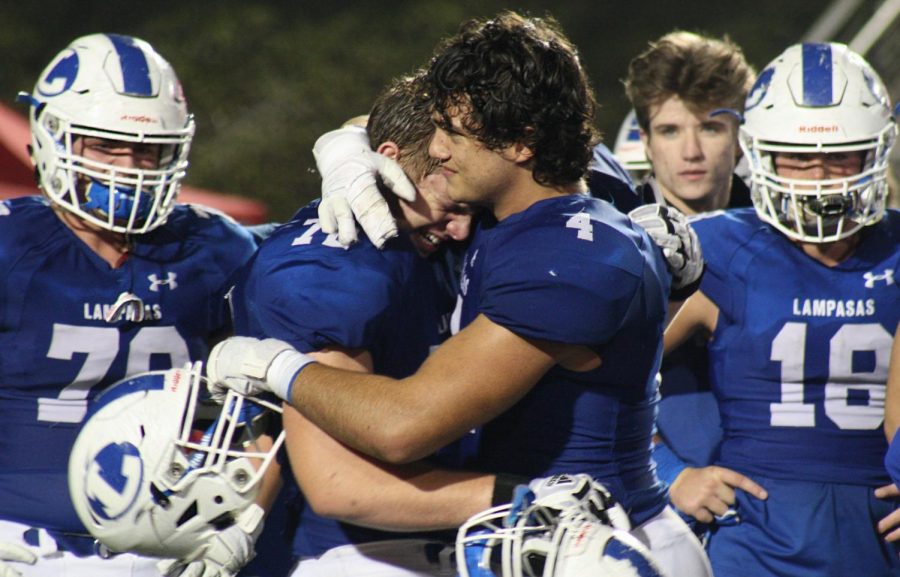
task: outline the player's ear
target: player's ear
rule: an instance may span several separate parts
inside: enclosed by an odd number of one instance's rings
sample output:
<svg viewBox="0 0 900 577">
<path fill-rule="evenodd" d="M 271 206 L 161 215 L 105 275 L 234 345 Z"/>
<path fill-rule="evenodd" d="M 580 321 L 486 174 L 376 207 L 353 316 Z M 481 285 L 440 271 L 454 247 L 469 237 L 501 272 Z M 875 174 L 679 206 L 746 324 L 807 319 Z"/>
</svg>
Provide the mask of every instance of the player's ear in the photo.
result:
<svg viewBox="0 0 900 577">
<path fill-rule="evenodd" d="M 517 163 L 525 163 L 531 160 L 534 155 L 534 151 L 529 147 L 521 143 L 518 143 L 512 146 L 513 161 Z"/>
<path fill-rule="evenodd" d="M 376 151 L 381 154 L 393 160 L 399 160 L 400 156 L 400 148 L 395 142 L 391 141 L 387 141 L 382 143 L 377 147 Z"/>
</svg>

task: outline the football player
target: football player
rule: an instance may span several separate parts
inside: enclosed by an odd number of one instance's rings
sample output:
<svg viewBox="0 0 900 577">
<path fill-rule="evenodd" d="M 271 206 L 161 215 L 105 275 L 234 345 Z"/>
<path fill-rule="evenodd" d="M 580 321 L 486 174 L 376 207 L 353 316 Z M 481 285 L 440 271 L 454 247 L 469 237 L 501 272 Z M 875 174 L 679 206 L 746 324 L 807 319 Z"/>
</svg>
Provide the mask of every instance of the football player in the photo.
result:
<svg viewBox="0 0 900 577">
<path fill-rule="evenodd" d="M 890 483 L 882 461 L 887 448 L 882 430 L 886 381 L 894 342 L 900 319 L 900 295 L 892 274 L 900 267 L 900 213 L 886 209 L 886 168 L 896 129 L 885 87 L 874 70 L 860 56 L 838 43 L 792 45 L 761 72 L 747 99 L 739 140 L 751 166 L 753 208 L 719 213 L 693 221 L 707 260 L 707 271 L 699 291 L 689 298 L 666 332 L 665 345 L 668 351 L 698 328 L 708 331 L 712 385 L 721 411 L 724 436 L 716 464 L 752 477 L 768 491 L 766 501 L 738 490 L 734 508 L 741 522 L 719 527 L 709 538 L 709 552 L 716 575 L 752 577 L 783 575 L 895 575 L 900 569 L 897 547 L 882 540 L 875 526 L 892 512 L 894 503 L 877 498 L 875 490 Z M 725 509 L 721 499 L 705 504 L 711 512 Z"/>
<path fill-rule="evenodd" d="M 42 196 L 17 198 L 0 204 L 0 261 L 6 279 L 0 291 L 0 340 L 0 433 L 4 439 L 0 457 L 0 574 L 33 576 L 96 575 L 157 575 L 155 560 L 126 554 L 102 558 L 73 510 L 66 484 L 67 459 L 90 400 L 111 383 L 138 372 L 179 366 L 206 357 L 211 339 L 227 327 L 223 295 L 228 277 L 249 258 L 255 247 L 249 235 L 232 220 L 201 208 L 177 204 L 176 198 L 185 173 L 195 126 L 174 70 L 149 44 L 137 38 L 108 34 L 95 34 L 76 39 L 50 62 L 25 100 L 30 104 L 31 151 Z"/>
<path fill-rule="evenodd" d="M 374 152 L 396 160 L 417 185 L 414 201 L 390 198 L 401 233 L 378 250 L 367 238 L 345 250 L 332 234 L 323 233 L 317 215 L 318 201 L 307 206 L 265 240 L 233 292 L 237 334 L 283 339 L 324 364 L 364 372 L 376 371 L 399 378 L 413 374 L 432 349 L 449 335 L 449 320 L 455 304 L 455 279 L 446 259 L 436 253 L 449 249 L 443 245 L 467 238 L 471 219 L 470 208 L 452 201 L 447 195 L 445 178 L 437 172 L 437 163 L 428 157 L 428 143 L 434 130 L 426 104 L 421 100 L 422 75 L 395 80 L 375 102 L 366 126 L 371 142 L 379 144 Z M 450 543 L 426 530 L 457 528 L 468 516 L 489 505 L 495 476 L 437 470 L 426 462 L 395 466 L 371 460 L 330 437 L 294 409 L 287 408 L 284 416 L 291 467 L 303 493 L 302 509 L 295 527 L 294 552 L 299 561 L 293 575 L 455 575 L 445 556 L 443 566 L 437 552 Z"/>
<path fill-rule="evenodd" d="M 697 539 L 666 504 L 664 487 L 656 478 L 649 451 L 669 278 L 662 255 L 643 230 L 607 203 L 588 197 L 582 178 L 591 159 L 593 95 L 571 45 L 552 22 L 505 13 L 493 19 L 468 23 L 440 48 L 428 71 L 428 92 L 438 126 L 429 153 L 440 161 L 451 200 L 485 206 L 495 219 L 480 226 L 464 260 L 461 279 L 460 331 L 438 348 L 413 375 L 401 380 L 325 367 L 280 341 L 233 338 L 215 348 L 208 363 L 211 379 L 242 390 L 272 390 L 318 426 L 355 450 L 398 464 L 420 459 L 481 426 L 477 453 L 471 464 L 482 470 L 528 478 L 575 471 L 595 476 L 630 513 L 635 532 L 670 574 L 709 575 L 709 566 Z"/>
<path fill-rule="evenodd" d="M 683 31 L 669 33 L 654 41 L 630 62 L 625 85 L 627 95 L 634 106 L 638 135 L 651 167 L 651 174 L 637 189 L 644 202 L 659 202 L 676 207 L 688 215 L 726 208 L 750 206 L 749 189 L 734 173 L 736 161 L 740 155 L 738 140 L 739 117 L 755 74 L 740 48 L 727 39 L 717 39 Z M 739 487 L 762 497 L 762 489 L 749 478 L 724 468 L 704 468 L 713 462 L 721 437 L 720 418 L 709 384 L 707 358 L 704 341 L 699 337 L 690 340 L 664 359 L 661 374 L 661 398 L 657 420 L 658 433 L 654 453 L 660 477 L 670 484 L 670 501 L 682 512 L 704 523 L 696 528 L 702 533 L 715 516 L 701 505 L 713 495 L 721 495 L 727 503 L 732 503 L 734 488 Z"/>
</svg>

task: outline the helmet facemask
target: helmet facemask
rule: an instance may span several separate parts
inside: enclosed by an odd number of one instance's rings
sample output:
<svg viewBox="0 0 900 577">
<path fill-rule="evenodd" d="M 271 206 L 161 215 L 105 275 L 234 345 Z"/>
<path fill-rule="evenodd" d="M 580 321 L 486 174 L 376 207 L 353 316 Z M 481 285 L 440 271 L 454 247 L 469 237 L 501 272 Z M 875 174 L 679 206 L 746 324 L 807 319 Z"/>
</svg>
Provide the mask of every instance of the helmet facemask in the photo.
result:
<svg viewBox="0 0 900 577">
<path fill-rule="evenodd" d="M 888 192 L 887 174 L 889 153 L 895 137 L 896 127 L 890 123 L 874 141 L 830 146 L 803 146 L 755 141 L 742 131 L 741 144 L 749 159 L 751 170 L 751 197 L 760 217 L 790 238 L 804 242 L 817 243 L 834 242 L 854 235 L 864 227 L 878 222 L 884 214 Z M 779 176 L 775 167 L 775 155 L 780 154 L 830 154 L 863 152 L 861 171 L 845 177 L 812 180 Z"/>
</svg>

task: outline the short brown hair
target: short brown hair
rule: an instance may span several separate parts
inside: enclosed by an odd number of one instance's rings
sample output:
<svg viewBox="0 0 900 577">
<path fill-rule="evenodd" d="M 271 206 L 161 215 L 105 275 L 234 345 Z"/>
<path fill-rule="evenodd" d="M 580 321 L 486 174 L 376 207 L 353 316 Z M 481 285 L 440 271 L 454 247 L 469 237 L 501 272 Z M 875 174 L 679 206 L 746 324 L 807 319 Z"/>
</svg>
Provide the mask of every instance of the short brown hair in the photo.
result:
<svg viewBox="0 0 900 577">
<path fill-rule="evenodd" d="M 741 48 L 726 36 L 721 39 L 708 37 L 685 31 L 674 31 L 649 44 L 648 48 L 630 62 L 625 85 L 625 89 L 635 111 L 638 122 L 643 130 L 649 131 L 650 108 L 660 104 L 672 96 L 679 97 L 693 113 L 718 108 L 730 108 L 742 113 L 746 96 L 753 84 L 755 71 L 745 58 Z"/>
<path fill-rule="evenodd" d="M 414 183 L 435 170 L 440 162 L 429 157 L 428 149 L 434 130 L 434 124 L 431 118 L 430 104 L 424 94 L 423 72 L 417 73 L 392 80 L 376 99 L 368 118 L 366 129 L 372 147 L 377 148 L 381 143 L 393 141 L 400 149 L 399 163 Z"/>
</svg>

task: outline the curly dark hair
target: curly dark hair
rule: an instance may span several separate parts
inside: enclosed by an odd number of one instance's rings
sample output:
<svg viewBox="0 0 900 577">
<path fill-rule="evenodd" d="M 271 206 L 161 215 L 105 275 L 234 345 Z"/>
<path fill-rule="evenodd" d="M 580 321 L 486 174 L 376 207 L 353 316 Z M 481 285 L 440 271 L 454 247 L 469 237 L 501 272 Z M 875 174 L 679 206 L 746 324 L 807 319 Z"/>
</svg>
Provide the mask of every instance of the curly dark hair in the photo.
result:
<svg viewBox="0 0 900 577">
<path fill-rule="evenodd" d="M 491 150 L 499 150 L 517 142 L 533 150 L 533 179 L 544 186 L 557 186 L 570 184 L 583 177 L 591 157 L 591 148 L 599 139 L 593 124 L 596 103 L 588 78 L 579 61 L 576 50 L 562 32 L 554 19 L 524 17 L 513 12 L 505 12 L 489 20 L 471 20 L 463 24 L 460 31 L 439 46 L 430 64 L 427 75 L 428 95 L 438 125 L 445 129 L 451 127 L 451 116 L 462 113 L 463 129 Z"/>
</svg>

